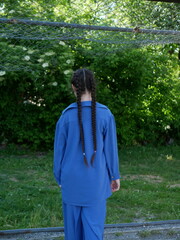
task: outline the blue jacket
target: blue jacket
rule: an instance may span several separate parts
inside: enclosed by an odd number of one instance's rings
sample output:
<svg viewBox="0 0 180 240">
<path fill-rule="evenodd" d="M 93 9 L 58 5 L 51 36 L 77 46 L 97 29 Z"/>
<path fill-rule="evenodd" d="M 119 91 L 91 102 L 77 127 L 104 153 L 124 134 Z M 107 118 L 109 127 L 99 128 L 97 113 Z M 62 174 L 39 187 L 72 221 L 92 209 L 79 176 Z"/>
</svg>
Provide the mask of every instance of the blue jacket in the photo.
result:
<svg viewBox="0 0 180 240">
<path fill-rule="evenodd" d="M 56 125 L 54 148 L 54 175 L 58 185 L 61 185 L 63 202 L 73 205 L 86 206 L 97 204 L 97 201 L 105 200 L 107 198 L 112 194 L 110 186 L 111 181 L 120 178 L 119 171 L 119 165 L 117 143 L 116 130 L 114 118 L 110 110 L 106 106 L 99 103 L 96 104 L 96 128 L 97 150 L 93 166 L 91 166 L 90 162 L 93 151 L 93 142 L 91 120 L 91 101 L 84 101 L 82 104 L 82 118 L 85 142 L 85 149 L 87 160 L 90 166 L 86 166 L 84 162 L 83 157 L 77 113 L 77 103 L 73 103 L 70 105 L 63 111 L 61 116 Z"/>
</svg>

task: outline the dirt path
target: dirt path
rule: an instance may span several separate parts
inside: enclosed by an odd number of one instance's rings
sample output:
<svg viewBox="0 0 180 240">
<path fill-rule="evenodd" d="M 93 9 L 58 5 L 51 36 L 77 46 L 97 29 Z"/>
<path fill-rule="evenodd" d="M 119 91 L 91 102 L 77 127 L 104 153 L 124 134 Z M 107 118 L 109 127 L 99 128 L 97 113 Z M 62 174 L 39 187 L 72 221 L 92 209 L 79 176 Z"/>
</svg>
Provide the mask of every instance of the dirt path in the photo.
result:
<svg viewBox="0 0 180 240">
<path fill-rule="evenodd" d="M 143 223 L 133 223 L 127 224 L 105 225 L 104 240 L 180 240 L 180 220 L 176 220 L 172 221 L 155 222 Z M 47 228 L 45 229 L 30 229 L 18 230 L 0 231 L 0 239 L 5 240 L 64 240 L 64 235 L 63 228 Z"/>
</svg>

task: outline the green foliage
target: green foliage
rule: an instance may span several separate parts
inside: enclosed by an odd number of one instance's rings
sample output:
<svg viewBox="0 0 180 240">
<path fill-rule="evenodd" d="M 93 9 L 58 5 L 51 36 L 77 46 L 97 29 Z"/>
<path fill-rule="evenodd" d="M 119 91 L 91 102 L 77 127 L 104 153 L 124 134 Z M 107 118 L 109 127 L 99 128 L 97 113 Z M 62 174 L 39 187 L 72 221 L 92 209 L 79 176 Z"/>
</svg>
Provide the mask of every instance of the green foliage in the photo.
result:
<svg viewBox="0 0 180 240">
<path fill-rule="evenodd" d="M 111 54 L 101 55 L 85 61 L 95 71 L 98 78 L 98 93 L 99 99 L 107 104 L 115 115 L 117 124 L 117 131 L 121 143 L 130 145 L 133 144 L 160 144 L 169 143 L 175 140 L 177 143 L 179 140 L 179 107 L 180 101 L 178 91 L 179 93 L 180 84 L 178 80 L 178 66 L 177 54 L 170 57 L 168 52 L 161 47 L 147 47 L 149 48 L 131 49 L 121 51 Z M 82 62 L 86 59 L 84 55 Z"/>
<path fill-rule="evenodd" d="M 137 26 L 142 27 L 140 26 L 145 26 L 149 28 L 170 29 L 177 30 L 179 29 L 178 16 L 180 10 L 180 6 L 178 3 L 160 2 L 145 1 L 137 0 L 136 1 L 132 0 L 125 0 L 122 4 L 119 0 L 117 3 L 116 10 L 121 17 L 121 23 L 124 20 L 128 21 L 128 24 L 135 27 Z"/>
<path fill-rule="evenodd" d="M 74 43 L 70 46 L 60 41 L 60 44 L 55 44 L 47 53 L 42 49 L 27 49 L 18 45 L 14 45 L 17 50 L 17 58 L 16 64 L 24 64 L 25 61 L 32 65 L 34 70 L 29 72 L 1 72 L 0 82 L 1 88 L 0 93 L 1 127 L 1 142 L 26 144 L 34 148 L 52 148 L 53 142 L 55 124 L 61 112 L 72 100 L 69 84 L 72 70 L 81 67 L 87 67 L 94 71 L 98 82 L 97 91 L 98 101 L 108 105 L 115 116 L 117 125 L 117 131 L 119 139 L 119 143 L 124 145 L 141 144 L 165 144 L 174 142 L 179 143 L 180 136 L 179 135 L 180 122 L 179 93 L 180 84 L 178 80 L 178 62 L 177 57 L 178 47 L 175 48 L 174 54 L 169 55 L 169 50 L 161 47 L 149 47 L 138 49 L 130 49 L 118 51 L 114 53 L 102 54 L 101 49 L 99 51 L 99 47 L 88 44 L 81 45 Z"/>
<path fill-rule="evenodd" d="M 164 46 L 153 46 L 138 48 L 137 46 L 125 47 L 113 44 L 105 45 L 98 42 L 84 42 L 80 40 L 55 43 L 46 40 L 4 39 L 0 40 L 0 52 L 3 68 L 0 72 L 0 142 L 4 144 L 9 143 L 25 144 L 34 148 L 52 149 L 55 124 L 61 112 L 73 99 L 70 90 L 69 84 L 72 71 L 80 67 L 87 67 L 94 71 L 98 82 L 98 101 L 108 105 L 116 119 L 119 143 L 124 145 L 141 144 L 167 144 L 180 142 L 180 101 L 179 94 L 180 90 L 179 73 L 179 45 L 168 44 Z M 180 6 L 178 4 L 160 3 L 145 1 L 109 1 L 80 0 L 72 1 L 53 1 L 35 0 L 31 5 L 28 0 L 11 1 L 3 0 L 0 4 L 0 11 L 2 16 L 10 18 L 27 18 L 90 24 L 109 25 L 125 27 L 145 26 L 149 28 L 171 29 L 178 30 L 177 15 Z M 98 35 L 102 40 L 103 34 L 112 37 L 106 33 L 101 33 L 97 31 L 92 33 L 98 41 Z M 133 35 L 122 35 L 119 32 L 119 36 L 127 42 Z M 40 25 L 36 27 L 37 33 L 45 31 Z M 8 58 L 13 65 L 8 65 Z M 21 28 L 14 29 L 20 33 Z M 88 31 L 87 38 L 92 34 Z M 133 37 L 138 40 L 136 33 Z M 6 72 L 6 67 L 11 70 Z M 27 29 L 31 32 L 31 26 Z M 17 71 L 18 68 L 24 70 Z"/>
<path fill-rule="evenodd" d="M 5 142 L 7 141 L 22 144 L 27 144 L 34 148 L 52 148 L 53 136 L 55 124 L 62 110 L 66 107 L 68 102 L 70 102 L 71 98 L 70 92 L 68 86 L 69 79 L 72 73 L 72 67 L 74 59 L 71 48 L 60 40 L 60 44 L 55 45 L 47 52 L 37 49 L 28 49 L 18 46 L 14 46 L 14 48 L 22 48 L 25 53 L 21 54 L 21 59 L 17 54 L 17 64 L 22 64 L 26 61 L 33 66 L 33 71 L 26 71 L 8 72 L 2 71 L 3 75 L 0 79 L 1 90 L 0 91 L 0 96 L 1 126 L 0 124 L 1 132 L 1 141 Z M 20 60 L 23 63 L 19 63 Z"/>
<path fill-rule="evenodd" d="M 0 11 L 1 15 L 10 18 L 28 18 L 33 16 L 33 19 L 38 19 L 58 21 L 72 22 L 79 23 L 105 25 L 128 26 L 137 27 L 145 26 L 149 28 L 179 29 L 178 16 L 180 9 L 179 4 L 162 2 L 153 2 L 137 0 L 128 0 L 122 1 L 114 0 L 113 2 L 110 0 L 100 0 L 96 1 L 92 0 L 60 0 L 62 1 L 54 0 L 49 1 L 43 0 L 35 0 L 30 4 L 29 0 L 20 0 L 16 1 L 10 0 L 1 0 L 0 7 Z"/>
</svg>

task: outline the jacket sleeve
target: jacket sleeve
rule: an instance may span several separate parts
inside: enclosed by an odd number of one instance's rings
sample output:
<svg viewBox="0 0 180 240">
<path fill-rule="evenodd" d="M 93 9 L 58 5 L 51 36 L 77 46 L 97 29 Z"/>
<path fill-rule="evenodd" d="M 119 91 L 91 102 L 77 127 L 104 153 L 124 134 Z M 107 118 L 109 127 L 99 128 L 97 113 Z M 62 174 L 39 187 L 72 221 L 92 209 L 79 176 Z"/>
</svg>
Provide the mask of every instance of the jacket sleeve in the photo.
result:
<svg viewBox="0 0 180 240">
<path fill-rule="evenodd" d="M 63 126 L 63 123 L 62 116 L 57 123 L 56 126 L 55 134 L 54 145 L 54 163 L 53 170 L 54 176 L 58 185 L 61 185 L 61 169 L 62 161 L 64 156 L 66 145 L 66 139 L 65 126 Z"/>
<path fill-rule="evenodd" d="M 115 123 L 114 116 L 111 114 L 106 127 L 104 139 L 104 149 L 106 160 L 108 170 L 111 180 L 115 180 L 120 178 L 119 167 L 118 149 L 117 144 L 116 123 L 115 125 Z"/>
</svg>

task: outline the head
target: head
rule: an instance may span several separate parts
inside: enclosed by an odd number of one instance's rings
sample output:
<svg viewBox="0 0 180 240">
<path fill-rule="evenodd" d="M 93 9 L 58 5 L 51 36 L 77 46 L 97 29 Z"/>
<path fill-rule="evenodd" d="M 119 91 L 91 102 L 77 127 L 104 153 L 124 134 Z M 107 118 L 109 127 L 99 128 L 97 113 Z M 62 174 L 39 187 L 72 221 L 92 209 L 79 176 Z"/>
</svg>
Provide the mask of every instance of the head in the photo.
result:
<svg viewBox="0 0 180 240">
<path fill-rule="evenodd" d="M 78 112 L 78 118 L 79 122 L 80 134 L 82 146 L 82 151 L 84 159 L 85 164 L 88 165 L 88 162 L 86 157 L 85 148 L 85 143 L 83 127 L 82 122 L 82 116 L 81 99 L 82 95 L 86 93 L 90 93 L 92 98 L 91 109 L 92 134 L 93 138 L 93 140 L 94 152 L 92 153 L 91 164 L 93 164 L 97 148 L 96 139 L 96 96 L 95 89 L 96 91 L 95 81 L 93 73 L 89 70 L 84 68 L 85 69 L 79 69 L 74 72 L 71 82 L 77 98 Z"/>
<path fill-rule="evenodd" d="M 79 69 L 74 72 L 73 76 L 71 81 L 73 89 L 77 97 L 78 97 L 79 94 L 81 96 L 87 92 L 93 94 L 95 91 L 95 81 L 93 73 L 89 70 L 84 68 L 85 69 Z"/>
</svg>

